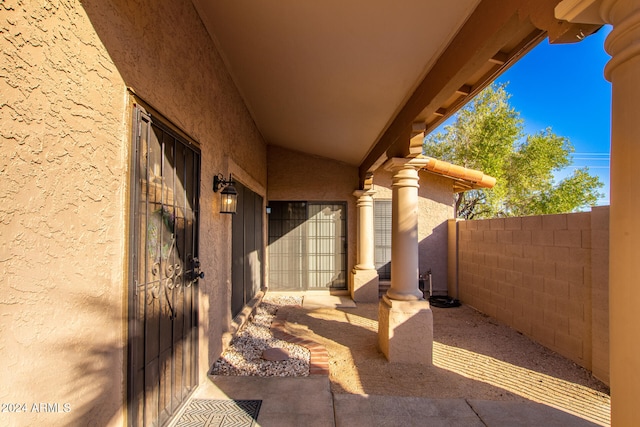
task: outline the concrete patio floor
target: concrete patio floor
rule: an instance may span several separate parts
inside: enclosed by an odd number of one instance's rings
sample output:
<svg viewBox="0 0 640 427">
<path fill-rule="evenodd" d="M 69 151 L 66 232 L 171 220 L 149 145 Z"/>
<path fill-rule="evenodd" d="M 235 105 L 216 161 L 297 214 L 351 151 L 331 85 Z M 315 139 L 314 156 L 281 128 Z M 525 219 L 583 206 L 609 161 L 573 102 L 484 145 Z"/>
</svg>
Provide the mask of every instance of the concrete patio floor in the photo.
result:
<svg viewBox="0 0 640 427">
<path fill-rule="evenodd" d="M 438 426 L 445 427 L 460 426 L 481 427 L 524 426 L 590 427 L 599 425 L 574 415 L 534 402 L 493 401 L 466 399 L 438 399 L 376 395 L 333 394 L 330 389 L 329 379 L 325 376 L 293 377 L 233 377 L 213 376 L 195 392 L 194 399 L 263 400 L 256 425 L 264 427 L 327 427 Z"/>
<path fill-rule="evenodd" d="M 603 385 L 589 376 L 582 368 L 468 307 L 434 310 L 434 367 L 406 364 L 396 366 L 388 363 L 376 348 L 376 304 L 352 304 L 340 298 L 323 296 L 319 298 L 306 297 L 302 307 L 286 307 L 286 332 L 325 345 L 329 354 L 330 375 L 313 375 L 306 377 L 246 377 L 211 376 L 199 386 L 193 397 L 204 399 L 263 400 L 256 426 L 335 426 L 339 427 L 380 426 L 607 426 L 610 422 L 610 404 Z"/>
</svg>

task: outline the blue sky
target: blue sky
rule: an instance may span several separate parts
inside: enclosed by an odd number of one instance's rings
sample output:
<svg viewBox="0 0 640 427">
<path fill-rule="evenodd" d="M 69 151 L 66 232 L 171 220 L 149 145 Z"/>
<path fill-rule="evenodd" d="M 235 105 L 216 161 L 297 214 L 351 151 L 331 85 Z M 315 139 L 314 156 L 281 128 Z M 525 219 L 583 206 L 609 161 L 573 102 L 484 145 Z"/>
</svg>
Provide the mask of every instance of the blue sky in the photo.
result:
<svg viewBox="0 0 640 427">
<path fill-rule="evenodd" d="M 610 83 L 604 79 L 604 67 L 610 57 L 604 50 L 604 41 L 611 28 L 608 26 L 578 43 L 561 45 L 550 45 L 546 39 L 514 65 L 496 81 L 509 83 L 507 90 L 511 95 L 511 105 L 519 112 L 524 122 L 526 134 L 533 134 L 550 126 L 555 134 L 569 138 L 575 149 L 573 165 L 578 167 L 589 166 L 591 174 L 598 176 L 605 186 L 601 191 L 606 196 L 598 201 L 599 205 L 609 205 L 609 169 L 611 90 Z M 571 173 L 572 169 L 561 172 L 557 177 Z"/>
</svg>

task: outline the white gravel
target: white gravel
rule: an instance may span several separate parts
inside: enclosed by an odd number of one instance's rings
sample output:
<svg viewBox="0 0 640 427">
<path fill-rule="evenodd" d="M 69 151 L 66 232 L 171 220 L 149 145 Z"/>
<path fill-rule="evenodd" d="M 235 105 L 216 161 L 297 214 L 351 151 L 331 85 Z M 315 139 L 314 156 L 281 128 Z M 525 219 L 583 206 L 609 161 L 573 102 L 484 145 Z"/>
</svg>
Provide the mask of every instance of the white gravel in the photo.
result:
<svg viewBox="0 0 640 427">
<path fill-rule="evenodd" d="M 277 311 L 283 305 L 302 305 L 302 297 L 280 296 L 265 296 L 252 319 L 236 335 L 227 349 L 215 363 L 211 372 L 214 375 L 239 376 L 259 376 L 263 377 L 276 376 L 284 377 L 289 376 L 309 376 L 309 367 L 310 353 L 307 348 L 281 340 L 277 339 L 271 334 L 270 327 Z M 270 348 L 281 348 L 287 351 L 289 355 L 289 359 L 285 361 L 269 361 L 262 359 L 262 352 Z"/>
</svg>

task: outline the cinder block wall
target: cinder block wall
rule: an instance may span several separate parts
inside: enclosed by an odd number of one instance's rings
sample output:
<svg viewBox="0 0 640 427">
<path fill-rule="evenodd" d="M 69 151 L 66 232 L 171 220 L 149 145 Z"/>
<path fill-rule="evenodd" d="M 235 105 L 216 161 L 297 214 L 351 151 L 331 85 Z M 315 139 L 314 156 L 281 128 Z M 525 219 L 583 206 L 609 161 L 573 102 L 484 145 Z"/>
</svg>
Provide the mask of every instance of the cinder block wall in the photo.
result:
<svg viewBox="0 0 640 427">
<path fill-rule="evenodd" d="M 609 383 L 608 333 L 608 207 L 598 207 L 589 212 L 566 214 L 492 219 L 488 220 L 449 222 L 449 288 L 450 295 L 456 295 L 457 284 L 459 300 L 497 319 L 590 370 L 605 383 Z M 450 249 L 457 244 L 457 252 Z"/>
<path fill-rule="evenodd" d="M 591 264 L 592 306 L 592 373 L 597 377 L 609 385 L 609 206 L 593 208 L 591 214 Z"/>
</svg>

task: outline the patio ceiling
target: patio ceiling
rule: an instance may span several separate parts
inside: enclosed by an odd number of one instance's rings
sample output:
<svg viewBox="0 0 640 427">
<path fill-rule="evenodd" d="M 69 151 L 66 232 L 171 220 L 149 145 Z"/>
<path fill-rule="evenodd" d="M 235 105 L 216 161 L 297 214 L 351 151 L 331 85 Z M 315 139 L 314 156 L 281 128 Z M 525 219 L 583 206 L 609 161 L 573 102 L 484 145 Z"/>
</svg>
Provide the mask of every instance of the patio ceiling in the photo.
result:
<svg viewBox="0 0 640 427">
<path fill-rule="evenodd" d="M 334 159 L 360 167 L 361 176 L 374 169 L 389 156 L 419 155 L 420 138 L 414 138 L 414 147 L 409 146 L 411 137 L 420 132 L 432 130 L 499 74 L 549 33 L 557 41 L 577 41 L 576 34 L 589 34 L 590 28 L 575 28 L 554 18 L 553 9 L 559 1 L 460 0 L 445 2 L 438 0 L 364 1 L 237 0 L 231 1 L 193 0 L 203 22 L 217 45 L 238 88 L 258 127 L 268 144 Z"/>
</svg>

